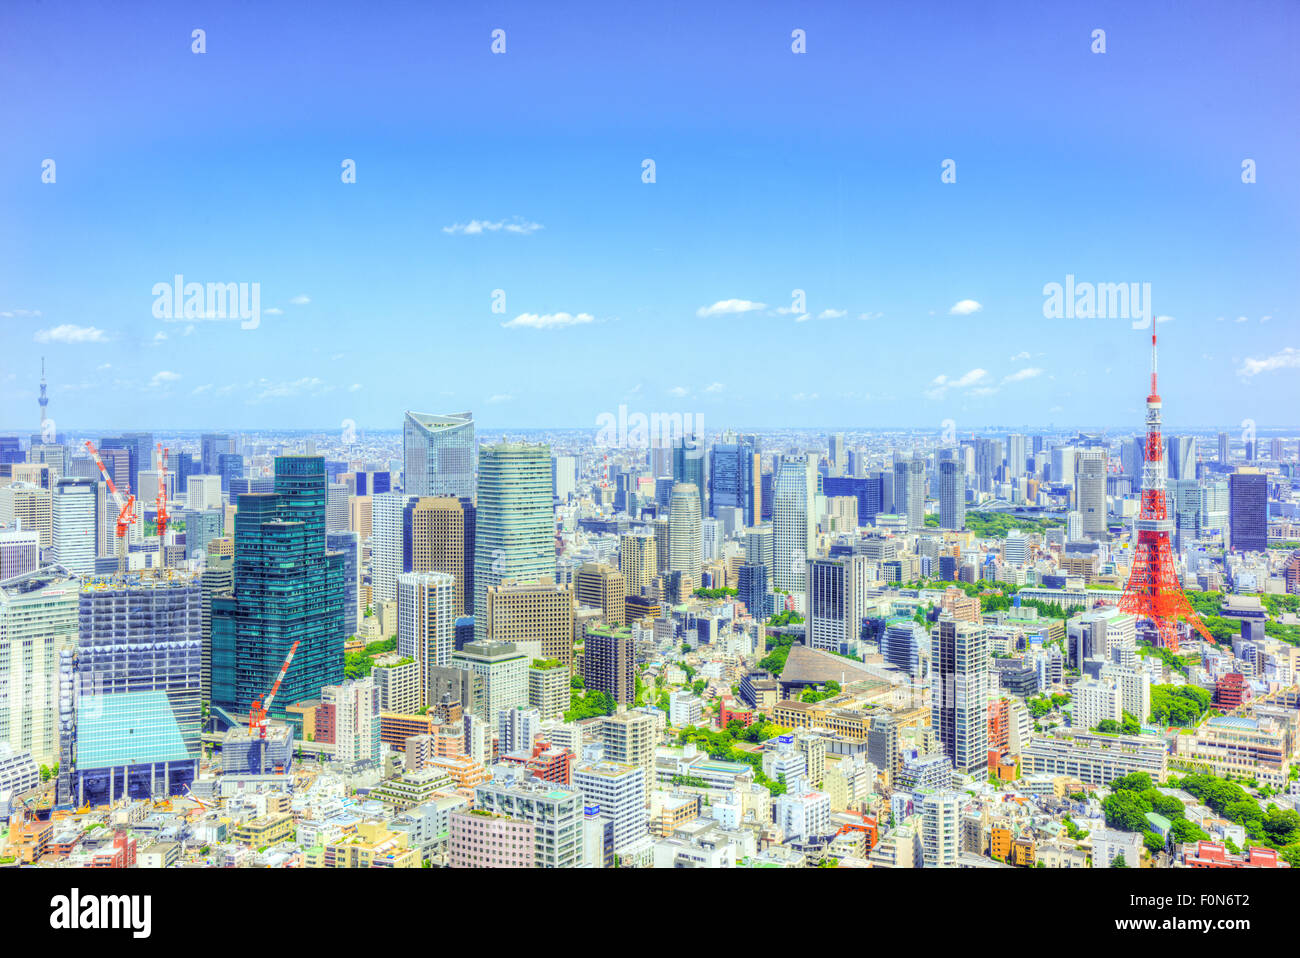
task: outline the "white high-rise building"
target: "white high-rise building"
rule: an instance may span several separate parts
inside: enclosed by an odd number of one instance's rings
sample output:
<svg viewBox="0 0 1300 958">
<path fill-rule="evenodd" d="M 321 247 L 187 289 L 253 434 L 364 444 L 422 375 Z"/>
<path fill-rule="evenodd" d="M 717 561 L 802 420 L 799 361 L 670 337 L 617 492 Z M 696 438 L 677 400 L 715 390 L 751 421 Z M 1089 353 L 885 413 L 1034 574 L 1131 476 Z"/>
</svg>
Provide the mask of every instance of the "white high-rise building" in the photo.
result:
<svg viewBox="0 0 1300 958">
<path fill-rule="evenodd" d="M 51 551 L 53 558 L 71 572 L 81 575 L 94 575 L 97 541 L 96 512 L 97 498 L 96 481 L 88 478 L 65 477 L 56 482 L 52 499 L 52 544 Z"/>
<path fill-rule="evenodd" d="M 37 531 L 18 528 L 0 532 L 0 582 L 34 570 L 39 566 L 40 537 Z"/>
<path fill-rule="evenodd" d="M 615 854 L 648 835 L 649 826 L 646 771 L 644 767 L 612 762 L 580 764 L 573 769 L 572 784 L 581 792 L 585 805 L 597 805 L 613 822 L 613 844 Z"/>
<path fill-rule="evenodd" d="M 334 759 L 340 762 L 379 761 L 381 752 L 379 701 L 379 693 L 372 677 L 322 688 L 322 702 L 334 705 L 335 735 Z"/>
<path fill-rule="evenodd" d="M 576 492 L 577 460 L 574 456 L 562 456 L 551 456 L 553 493 L 562 504 Z"/>
<path fill-rule="evenodd" d="M 1088 448 L 1079 451 L 1077 458 L 1077 469 L 1075 481 L 1075 495 L 1076 507 L 1082 517 L 1082 532 L 1086 538 L 1105 538 L 1108 526 L 1108 514 L 1106 484 L 1107 470 L 1107 451 L 1100 448 Z"/>
<path fill-rule="evenodd" d="M 416 500 L 416 496 L 398 493 L 381 493 L 372 496 L 372 526 L 371 571 L 372 603 L 395 601 L 397 596 L 397 577 L 405 571 L 406 546 L 410 536 L 410 522 L 409 509 Z"/>
<path fill-rule="evenodd" d="M 186 487 L 186 507 L 191 510 L 199 510 L 213 508 L 221 508 L 223 504 L 220 476 L 196 474 L 188 477 Z"/>
<path fill-rule="evenodd" d="M 924 867 L 954 867 L 961 850 L 961 809 L 966 797 L 965 793 L 956 791 L 934 791 L 923 794 L 920 799 L 921 837 Z"/>
<path fill-rule="evenodd" d="M 684 578 L 689 578 L 690 586 L 684 582 L 682 588 L 685 593 L 699 587 L 701 570 L 702 526 L 699 505 L 699 492 L 693 483 L 674 483 L 671 498 L 669 520 L 669 572 L 681 572 Z"/>
<path fill-rule="evenodd" d="M 1052 448 L 1051 455 L 1051 481 L 1055 483 L 1072 484 L 1075 480 L 1077 469 L 1077 455 L 1079 450 L 1073 446 L 1057 446 Z"/>
<path fill-rule="evenodd" d="M 815 464 L 807 455 L 783 455 L 778 462 L 773 494 L 773 580 L 776 588 L 801 593 L 806 591 L 807 559 L 815 554 L 815 502 L 817 483 Z"/>
<path fill-rule="evenodd" d="M 399 573 L 396 582 L 396 593 L 398 624 L 397 649 L 400 655 L 414 659 L 419 665 L 422 704 L 429 705 L 427 691 L 430 686 L 429 669 L 449 665 L 454 648 L 455 620 L 455 584 L 453 575 L 445 573 L 431 572 L 419 573 Z"/>
<path fill-rule="evenodd" d="M 845 652 L 851 643 L 859 640 L 862 618 L 865 610 L 869 560 L 864 554 L 810 559 L 808 563 L 808 601 L 807 642 L 810 648 L 838 653 Z"/>
</svg>

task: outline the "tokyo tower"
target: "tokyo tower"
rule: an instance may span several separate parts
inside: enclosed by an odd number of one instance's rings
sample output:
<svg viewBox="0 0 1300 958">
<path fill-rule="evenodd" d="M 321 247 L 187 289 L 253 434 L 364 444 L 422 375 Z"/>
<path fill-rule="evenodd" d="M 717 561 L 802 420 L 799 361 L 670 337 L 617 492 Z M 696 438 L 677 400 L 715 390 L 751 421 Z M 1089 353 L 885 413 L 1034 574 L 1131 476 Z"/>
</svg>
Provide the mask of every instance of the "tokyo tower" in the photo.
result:
<svg viewBox="0 0 1300 958">
<path fill-rule="evenodd" d="M 1119 605 L 1121 611 L 1151 621 L 1158 633 L 1158 644 L 1176 653 L 1180 647 L 1178 619 L 1182 617 L 1208 641 L 1213 640 L 1206 627 L 1186 598 L 1175 570 L 1171 539 L 1173 524 L 1167 513 L 1164 454 L 1161 430 L 1162 403 L 1157 388 L 1156 336 L 1153 331 L 1151 361 L 1151 389 L 1146 401 L 1146 437 L 1140 514 L 1137 523 L 1138 538 L 1130 576 Z"/>
</svg>

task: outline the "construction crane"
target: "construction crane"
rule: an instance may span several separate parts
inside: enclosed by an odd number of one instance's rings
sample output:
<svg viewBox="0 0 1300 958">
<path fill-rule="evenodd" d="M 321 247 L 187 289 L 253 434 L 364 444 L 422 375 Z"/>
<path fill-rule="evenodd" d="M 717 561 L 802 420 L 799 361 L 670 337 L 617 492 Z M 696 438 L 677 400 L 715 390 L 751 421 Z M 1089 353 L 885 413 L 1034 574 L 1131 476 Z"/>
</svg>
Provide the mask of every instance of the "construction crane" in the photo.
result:
<svg viewBox="0 0 1300 958">
<path fill-rule="evenodd" d="M 115 526 L 116 552 L 118 559 L 118 575 L 123 574 L 126 570 L 126 541 L 128 526 L 137 521 L 134 508 L 135 498 L 128 490 L 125 500 L 108 473 L 98 451 L 91 441 L 87 440 L 84 445 L 88 449 L 104 480 L 115 504 L 119 510 Z"/>
<path fill-rule="evenodd" d="M 159 456 L 159 465 L 158 488 L 156 503 L 157 515 L 156 522 L 159 539 L 164 541 L 168 523 L 167 503 L 168 499 L 166 486 L 167 472 L 168 449 L 158 443 L 157 448 Z"/>
<path fill-rule="evenodd" d="M 274 698 L 289 668 L 300 641 L 295 641 L 291 647 L 272 687 L 264 702 L 260 699 L 255 700 L 250 708 L 248 729 L 250 737 L 255 736 L 266 739 L 270 708 Z"/>
</svg>

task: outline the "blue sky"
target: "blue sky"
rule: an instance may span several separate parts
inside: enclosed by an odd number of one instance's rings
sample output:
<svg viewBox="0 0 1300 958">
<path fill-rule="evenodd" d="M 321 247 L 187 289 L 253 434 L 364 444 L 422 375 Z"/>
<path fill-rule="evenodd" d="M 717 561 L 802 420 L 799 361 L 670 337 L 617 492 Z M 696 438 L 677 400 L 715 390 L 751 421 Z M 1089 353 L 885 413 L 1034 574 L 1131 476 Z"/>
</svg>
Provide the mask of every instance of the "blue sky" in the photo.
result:
<svg viewBox="0 0 1300 958">
<path fill-rule="evenodd" d="M 833 426 L 1140 425 L 1149 335 L 1122 319 L 1044 319 L 1044 284 L 1066 280 L 1150 283 L 1162 341 L 1162 386 L 1169 425 L 1295 425 L 1300 367 L 1299 6 L 1289 3 L 950 4 L 484 4 L 449 13 L 430 4 L 57 4 L 16 0 L 0 8 L 0 331 L 0 427 L 35 427 L 38 358 L 47 357 L 52 414 L 62 429 L 152 427 L 398 427 L 402 410 L 473 410 L 484 427 L 584 426 L 615 409 L 700 412 L 708 425 Z M 166 322 L 153 317 L 153 287 L 180 272 L 191 282 L 259 282 L 262 318 L 255 330 L 230 321 Z M 806 291 L 806 319 L 790 311 L 793 289 Z M 206 54 L 191 53 L 192 29 L 206 30 Z M 494 28 L 506 30 L 506 54 L 490 52 Z M 341 183 L 342 160 L 356 161 L 357 183 Z M 791 53 L 793 29 L 806 30 L 806 54 Z M 742 312 L 709 311 L 727 301 L 760 305 Z M 656 161 L 656 183 L 642 183 L 642 159 Z M 1106 53 L 1090 52 L 1095 28 L 1106 30 Z M 1256 161 L 1257 183 L 1240 181 L 1245 158 Z M 957 182 L 940 182 L 943 160 L 955 160 Z M 56 161 L 56 183 L 40 182 L 44 159 Z M 491 312 L 494 289 L 505 290 L 505 314 Z"/>
</svg>

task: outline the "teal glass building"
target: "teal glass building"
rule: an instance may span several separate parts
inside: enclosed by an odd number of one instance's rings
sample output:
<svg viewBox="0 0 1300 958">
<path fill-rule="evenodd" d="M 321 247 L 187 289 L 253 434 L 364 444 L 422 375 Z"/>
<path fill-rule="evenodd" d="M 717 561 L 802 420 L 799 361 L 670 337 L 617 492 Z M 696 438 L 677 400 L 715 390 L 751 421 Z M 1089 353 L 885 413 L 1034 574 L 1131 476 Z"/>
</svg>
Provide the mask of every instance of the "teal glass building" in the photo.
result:
<svg viewBox="0 0 1300 958">
<path fill-rule="evenodd" d="M 239 495 L 235 523 L 234 589 L 231 595 L 214 597 L 212 604 L 212 707 L 232 719 L 245 716 L 252 702 L 267 695 L 294 641 L 300 644 L 274 703 L 273 714 L 283 715 L 286 705 L 318 697 L 323 686 L 342 683 L 345 633 L 345 556 L 327 551 L 325 521 L 327 481 L 323 456 L 280 456 L 275 459 L 275 492 Z"/>
</svg>

